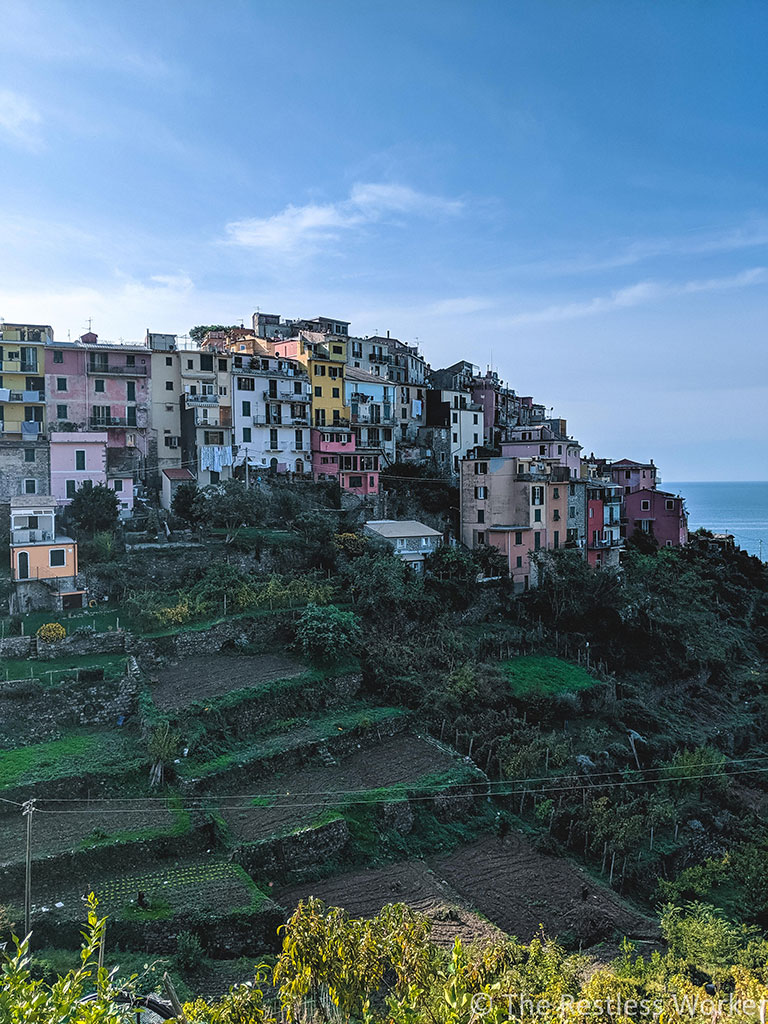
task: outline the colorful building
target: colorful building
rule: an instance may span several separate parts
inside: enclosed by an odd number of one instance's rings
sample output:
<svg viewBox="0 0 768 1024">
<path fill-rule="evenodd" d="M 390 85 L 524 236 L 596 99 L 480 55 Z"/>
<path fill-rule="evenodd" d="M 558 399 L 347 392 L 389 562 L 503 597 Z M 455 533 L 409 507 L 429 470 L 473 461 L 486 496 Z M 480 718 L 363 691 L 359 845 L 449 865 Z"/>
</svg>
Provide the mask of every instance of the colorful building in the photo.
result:
<svg viewBox="0 0 768 1024">
<path fill-rule="evenodd" d="M 590 566 L 616 567 L 619 563 L 623 542 L 621 532 L 621 511 L 623 490 L 620 485 L 606 481 L 591 480 L 586 483 L 587 501 L 587 558 Z"/>
<path fill-rule="evenodd" d="M 0 501 L 22 494 L 41 494 L 47 491 L 48 460 L 45 379 L 45 346 L 53 337 L 51 326 L 0 323 Z"/>
<path fill-rule="evenodd" d="M 337 480 L 342 490 L 362 496 L 379 494 L 379 455 L 368 451 L 357 452 L 355 434 L 349 429 L 330 429 L 324 430 L 312 429 L 311 434 L 313 477 L 315 481 L 324 480 Z"/>
<path fill-rule="evenodd" d="M 305 366 L 295 360 L 270 355 L 264 347 L 257 343 L 250 346 L 252 354 L 242 354 L 232 350 L 232 386 L 233 438 L 236 449 L 235 466 L 242 466 L 247 477 L 253 472 L 304 475 L 311 470 L 310 423 L 311 400 L 309 378 Z"/>
<path fill-rule="evenodd" d="M 10 498 L 10 558 L 12 589 L 10 603 L 12 614 L 46 609 L 59 610 L 83 606 L 86 592 L 78 584 L 77 544 L 72 538 L 58 533 L 56 527 L 57 499 L 51 495 L 24 496 Z"/>
<path fill-rule="evenodd" d="M 652 460 L 648 463 L 642 463 L 627 459 L 622 459 L 617 461 L 605 463 L 605 470 L 615 484 L 621 485 L 625 494 L 644 489 L 655 490 L 660 482 L 657 469 Z"/>
<path fill-rule="evenodd" d="M 640 531 L 654 538 L 660 547 L 682 546 L 688 543 L 688 529 L 687 514 L 683 497 L 668 492 L 647 488 L 630 492 L 624 496 L 625 518 L 625 531 L 627 539 Z"/>
<path fill-rule="evenodd" d="M 231 478 L 233 462 L 230 366 L 231 356 L 227 351 L 195 347 L 179 348 L 180 422 L 181 468 L 187 468 L 195 474 L 198 485 L 202 487 Z"/>
<path fill-rule="evenodd" d="M 347 366 L 345 378 L 345 400 L 350 409 L 351 430 L 355 436 L 355 448 L 358 453 L 378 456 L 382 465 L 393 464 L 396 458 L 395 419 L 394 401 L 396 386 L 381 378 L 364 370 Z"/>
</svg>

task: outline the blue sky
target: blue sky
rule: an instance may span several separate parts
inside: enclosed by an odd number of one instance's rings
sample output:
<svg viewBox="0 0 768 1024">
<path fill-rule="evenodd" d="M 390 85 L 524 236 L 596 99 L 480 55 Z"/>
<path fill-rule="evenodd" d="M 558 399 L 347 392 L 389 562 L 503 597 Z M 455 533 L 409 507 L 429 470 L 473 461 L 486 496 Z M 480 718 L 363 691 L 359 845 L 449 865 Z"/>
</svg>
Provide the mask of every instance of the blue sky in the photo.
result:
<svg viewBox="0 0 768 1024">
<path fill-rule="evenodd" d="M 667 479 L 766 479 L 768 231 L 767 4 L 735 0 L 454 2 L 356 0 L 90 3 L 0 0 L 2 71 L 0 78 L 0 315 L 9 321 L 51 322 L 58 336 L 81 334 L 90 316 L 102 338 L 138 339 L 147 329 L 182 333 L 197 322 L 246 322 L 255 308 L 290 316 L 328 315 L 350 320 L 355 333 L 385 332 L 419 344 L 434 367 L 463 358 L 494 366 L 513 387 L 553 407 L 587 449 L 612 457 L 655 458 Z"/>
</svg>

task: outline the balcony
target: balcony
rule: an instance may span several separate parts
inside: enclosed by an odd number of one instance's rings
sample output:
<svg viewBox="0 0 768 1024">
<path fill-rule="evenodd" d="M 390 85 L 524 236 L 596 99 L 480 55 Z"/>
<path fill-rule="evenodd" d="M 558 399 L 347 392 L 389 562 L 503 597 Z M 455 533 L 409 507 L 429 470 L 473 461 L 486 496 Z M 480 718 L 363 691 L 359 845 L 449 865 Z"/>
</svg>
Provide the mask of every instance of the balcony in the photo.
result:
<svg viewBox="0 0 768 1024">
<path fill-rule="evenodd" d="M 254 415 L 252 418 L 252 422 L 254 426 L 261 426 L 277 428 L 290 425 L 290 421 L 276 420 L 274 418 L 270 418 Z"/>
<path fill-rule="evenodd" d="M 24 545 L 54 543 L 54 535 L 50 530 L 39 529 L 17 529 L 12 531 L 11 540 L 11 545 Z"/>
<path fill-rule="evenodd" d="M 99 376 L 126 376 L 139 377 L 147 375 L 148 371 L 147 366 L 136 365 L 132 366 L 103 363 L 95 361 L 89 361 L 87 365 L 87 373 Z"/>
<path fill-rule="evenodd" d="M 203 407 L 215 407 L 219 405 L 219 397 L 213 394 L 193 395 L 189 394 L 185 394 L 184 399 L 186 408 Z"/>
<path fill-rule="evenodd" d="M 39 390 L 22 391 L 18 390 L 10 390 L 8 401 L 12 403 L 28 404 L 45 403 L 45 391 Z"/>
<path fill-rule="evenodd" d="M 101 416 L 92 416 L 89 420 L 90 427 L 97 429 L 116 427 L 131 427 L 140 429 L 138 424 L 135 419 L 124 417 L 119 417 L 111 416 L 107 417 Z"/>
<path fill-rule="evenodd" d="M 305 417 L 291 418 L 290 423 L 294 426 L 309 426 L 309 416 L 303 416 Z"/>
<path fill-rule="evenodd" d="M 304 403 L 309 403 L 311 400 L 309 395 L 303 394 L 296 394 L 291 391 L 281 391 L 273 393 L 265 389 L 262 394 L 265 401 L 270 402 L 279 402 L 295 404 Z"/>
</svg>

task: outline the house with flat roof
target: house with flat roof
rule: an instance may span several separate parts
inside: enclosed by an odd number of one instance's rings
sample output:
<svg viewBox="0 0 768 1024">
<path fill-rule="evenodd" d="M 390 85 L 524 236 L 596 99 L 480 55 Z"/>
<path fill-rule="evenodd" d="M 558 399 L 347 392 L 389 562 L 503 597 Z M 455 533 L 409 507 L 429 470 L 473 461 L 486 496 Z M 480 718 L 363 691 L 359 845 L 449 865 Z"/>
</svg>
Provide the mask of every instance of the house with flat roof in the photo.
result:
<svg viewBox="0 0 768 1024">
<path fill-rule="evenodd" d="M 441 532 L 417 521 L 409 520 L 377 520 L 367 522 L 364 526 L 365 532 L 369 535 L 380 539 L 390 546 L 395 554 L 417 571 L 422 571 L 426 557 L 441 545 L 443 538 Z"/>
</svg>

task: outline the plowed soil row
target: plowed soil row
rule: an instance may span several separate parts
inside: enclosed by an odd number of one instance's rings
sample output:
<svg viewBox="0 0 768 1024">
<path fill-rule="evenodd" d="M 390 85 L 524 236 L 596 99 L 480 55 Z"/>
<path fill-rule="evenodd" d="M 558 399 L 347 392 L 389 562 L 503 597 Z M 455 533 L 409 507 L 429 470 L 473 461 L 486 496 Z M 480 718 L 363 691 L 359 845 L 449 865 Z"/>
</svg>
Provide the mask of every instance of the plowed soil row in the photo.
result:
<svg viewBox="0 0 768 1024">
<path fill-rule="evenodd" d="M 307 666 L 296 660 L 283 655 L 266 654 L 254 656 L 217 654 L 206 657 L 184 659 L 153 672 L 152 694 L 154 702 L 161 710 L 173 710 L 238 689 L 260 686 L 275 680 L 293 678 L 307 671 Z"/>
<path fill-rule="evenodd" d="M 485 938 L 498 929 L 527 942 L 542 931 L 550 937 L 566 936 L 582 941 L 586 947 L 618 935 L 651 940 L 658 936 L 657 925 L 624 902 L 616 893 L 597 882 L 571 861 L 543 854 L 521 835 L 514 834 L 502 840 L 488 836 L 426 863 L 402 862 L 378 870 L 355 872 L 316 882 L 308 882 L 277 892 L 275 897 L 290 913 L 301 899 L 314 894 L 328 904 L 343 906 L 351 915 L 372 916 L 386 903 L 403 902 L 429 915 L 433 919 L 436 941 L 449 942 L 458 934 L 463 938 Z M 445 920 L 445 908 L 456 907 L 460 921 Z"/>
<path fill-rule="evenodd" d="M 326 810 L 354 800 L 353 791 L 367 791 L 416 781 L 427 775 L 460 767 L 460 759 L 435 743 L 414 735 L 403 733 L 378 742 L 366 740 L 356 752 L 338 763 L 308 765 L 267 781 L 262 790 L 272 795 L 250 808 L 244 808 L 239 800 L 237 809 L 221 808 L 221 812 L 235 837 L 246 842 L 283 834 L 312 823 Z"/>
</svg>

